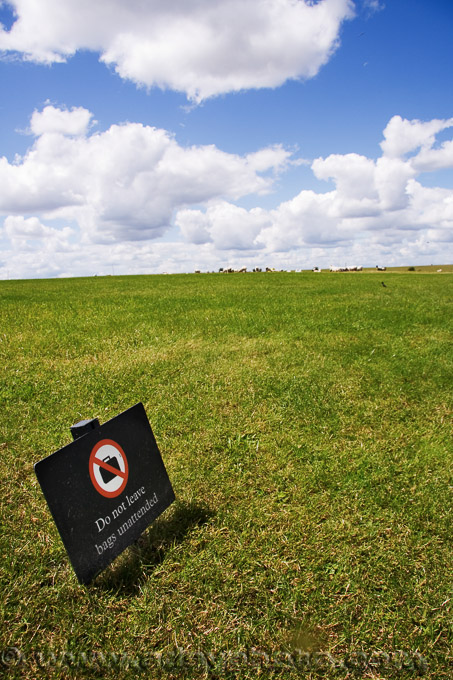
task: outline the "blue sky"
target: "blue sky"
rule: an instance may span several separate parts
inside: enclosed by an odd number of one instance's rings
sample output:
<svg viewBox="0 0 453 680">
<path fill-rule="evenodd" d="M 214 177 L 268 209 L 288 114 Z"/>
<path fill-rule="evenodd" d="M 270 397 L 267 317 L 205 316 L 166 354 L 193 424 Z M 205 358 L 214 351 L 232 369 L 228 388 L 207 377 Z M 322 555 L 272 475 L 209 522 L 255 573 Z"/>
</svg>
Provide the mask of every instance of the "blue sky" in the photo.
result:
<svg viewBox="0 0 453 680">
<path fill-rule="evenodd" d="M 39 0 L 0 2 L 0 158 L 0 278 L 25 278 L 122 273 L 126 274 L 217 270 L 220 266 L 271 266 L 282 270 L 346 264 L 369 265 L 443 264 L 453 262 L 453 3 L 449 0 L 323 0 L 313 3 L 290 0 L 158 0 L 121 2 L 117 0 Z"/>
</svg>

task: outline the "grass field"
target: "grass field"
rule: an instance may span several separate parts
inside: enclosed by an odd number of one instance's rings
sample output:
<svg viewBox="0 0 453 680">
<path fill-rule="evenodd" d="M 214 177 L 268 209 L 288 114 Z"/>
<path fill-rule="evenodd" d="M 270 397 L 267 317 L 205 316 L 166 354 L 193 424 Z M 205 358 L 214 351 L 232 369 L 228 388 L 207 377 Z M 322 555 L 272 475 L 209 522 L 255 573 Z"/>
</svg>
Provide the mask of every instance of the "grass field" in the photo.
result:
<svg viewBox="0 0 453 680">
<path fill-rule="evenodd" d="M 205 677 L 222 678 L 286 677 L 451 678 L 453 674 L 452 643 L 452 346 L 453 274 L 406 271 L 334 274 L 181 275 L 0 282 L 1 427 L 1 661 L 6 677 L 47 678 Z M 79 586 L 34 474 L 33 464 L 72 440 L 68 427 L 82 418 L 98 417 L 102 423 L 140 400 L 144 404 L 178 500 L 148 531 L 89 586 Z"/>
</svg>

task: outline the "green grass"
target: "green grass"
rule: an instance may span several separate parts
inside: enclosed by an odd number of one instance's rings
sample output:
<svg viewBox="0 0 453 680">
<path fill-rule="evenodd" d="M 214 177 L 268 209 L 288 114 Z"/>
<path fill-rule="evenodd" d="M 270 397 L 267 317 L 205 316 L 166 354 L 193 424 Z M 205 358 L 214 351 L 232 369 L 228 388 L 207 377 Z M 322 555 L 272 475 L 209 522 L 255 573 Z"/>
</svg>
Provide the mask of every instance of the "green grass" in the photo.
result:
<svg viewBox="0 0 453 680">
<path fill-rule="evenodd" d="M 452 562 L 451 558 L 452 438 L 452 275 L 403 271 L 395 272 L 332 274 L 187 275 L 0 282 L 0 353 L 2 365 L 0 439 L 1 479 L 1 647 L 7 677 L 85 678 L 169 677 L 321 677 L 412 678 L 424 670 L 425 677 L 444 679 L 452 677 Z M 77 583 L 34 474 L 33 464 L 70 441 L 69 426 L 83 418 L 108 419 L 139 401 L 143 401 L 178 500 L 146 533 L 87 588 Z"/>
</svg>

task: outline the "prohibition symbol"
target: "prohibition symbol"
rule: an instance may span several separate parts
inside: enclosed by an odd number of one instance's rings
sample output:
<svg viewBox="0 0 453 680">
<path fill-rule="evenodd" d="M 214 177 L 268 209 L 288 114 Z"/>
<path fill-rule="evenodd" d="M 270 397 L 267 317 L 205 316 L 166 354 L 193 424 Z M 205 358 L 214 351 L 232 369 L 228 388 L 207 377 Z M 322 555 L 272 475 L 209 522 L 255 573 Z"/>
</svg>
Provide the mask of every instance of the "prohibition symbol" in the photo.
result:
<svg viewBox="0 0 453 680">
<path fill-rule="evenodd" d="M 128 463 L 124 452 L 120 445 L 114 441 L 109 439 L 104 439 L 97 443 L 91 453 L 89 461 L 89 471 L 91 480 L 96 490 L 103 496 L 109 498 L 113 498 L 119 495 L 124 489 L 127 483 L 128 477 Z"/>
</svg>

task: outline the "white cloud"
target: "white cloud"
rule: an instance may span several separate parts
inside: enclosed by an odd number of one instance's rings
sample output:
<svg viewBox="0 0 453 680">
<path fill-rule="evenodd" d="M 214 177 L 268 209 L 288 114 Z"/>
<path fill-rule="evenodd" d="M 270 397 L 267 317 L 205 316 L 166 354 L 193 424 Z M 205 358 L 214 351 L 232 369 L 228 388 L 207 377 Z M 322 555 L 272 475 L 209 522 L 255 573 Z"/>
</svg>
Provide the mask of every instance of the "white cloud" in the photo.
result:
<svg viewBox="0 0 453 680">
<path fill-rule="evenodd" d="M 354 153 L 350 153 L 345 155 L 331 155 L 324 159 L 322 158 L 315 159 L 312 165 L 313 172 L 318 179 L 327 180 L 331 178 L 334 180 L 337 188 L 343 195 L 352 198 L 376 198 L 376 190 L 374 182 L 375 168 L 374 161 L 363 156 Z"/>
<path fill-rule="evenodd" d="M 69 111 L 48 105 L 41 111 L 36 111 L 32 114 L 30 126 L 31 131 L 34 135 L 39 136 L 45 133 L 55 133 L 78 136 L 86 134 L 92 118 L 92 114 L 88 110 L 81 107 L 74 107 Z"/>
<path fill-rule="evenodd" d="M 247 155 L 247 160 L 251 167 L 257 172 L 264 172 L 268 170 L 278 171 L 286 169 L 289 164 L 295 162 L 291 160 L 292 153 L 284 148 L 280 145 L 274 145 Z M 301 161 L 297 161 L 298 165 Z"/>
<path fill-rule="evenodd" d="M 5 158 L 0 158 L 0 212 L 7 214 L 44 214 L 49 217 L 77 221 L 86 239 L 107 242 L 118 240 L 136 240 L 159 237 L 170 227 L 174 210 L 187 206 L 224 198 L 235 200 L 248 194 L 269 192 L 273 184 L 271 169 L 279 170 L 290 156 L 280 147 L 265 149 L 248 158 L 226 153 L 213 146 L 181 147 L 169 133 L 164 130 L 133 123 L 114 125 L 104 132 L 90 135 L 86 133 L 92 114 L 84 109 L 74 109 L 70 112 L 46 106 L 42 113 L 33 113 L 31 128 L 38 137 L 26 155 L 12 164 Z M 258 174 L 261 168 L 267 172 L 265 177 Z"/>
<path fill-rule="evenodd" d="M 289 79 L 313 77 L 328 60 L 339 45 L 339 34 L 342 22 L 353 17 L 354 6 L 351 0 L 321 0 L 315 3 L 301 0 L 181 0 L 170 2 L 166 0 L 95 0 L 42 0 L 35 2 L 28 0 L 8 0 L 18 17 L 9 32 L 0 29 L 0 50 L 19 52 L 26 59 L 48 64 L 65 60 L 81 49 L 97 51 L 105 63 L 114 66 L 119 75 L 140 85 L 168 88 L 186 93 L 189 98 L 197 101 L 223 93 L 252 88 L 277 87 Z"/>
<path fill-rule="evenodd" d="M 363 0 L 363 5 L 366 10 L 368 10 L 369 15 L 371 15 L 377 12 L 381 11 L 385 8 L 385 4 L 379 0 Z"/>
<path fill-rule="evenodd" d="M 453 126 L 453 118 L 446 120 L 433 120 L 425 122 L 418 120 L 405 120 L 396 114 L 389 122 L 384 130 L 384 140 L 381 145 L 384 155 L 393 158 L 401 157 L 421 147 L 422 150 L 429 149 L 433 146 L 436 134 L 443 130 Z"/>
<path fill-rule="evenodd" d="M 17 216 L 8 216 L 4 221 L 3 229 L 4 233 L 9 239 L 13 247 L 20 250 L 27 250 L 32 251 L 36 250 L 36 243 L 39 243 L 38 248 L 44 248 L 47 252 L 52 251 L 56 252 L 66 250 L 68 246 L 68 241 L 74 233 L 74 230 L 67 226 L 61 229 L 58 229 L 44 225 L 37 217 L 24 218 L 24 216 L 19 215 Z"/>
<path fill-rule="evenodd" d="M 436 233 L 437 240 L 449 241 L 446 232 L 453 227 L 453 192 L 446 189 L 424 187 L 414 180 L 418 172 L 453 166 L 453 159 L 450 155 L 453 142 L 446 142 L 438 149 L 432 148 L 436 141 L 436 134 L 450 126 L 450 121 L 407 121 L 395 116 L 385 129 L 386 139 L 392 146 L 392 154 L 383 143 L 385 153 L 376 160 L 352 153 L 315 159 L 312 164 L 313 173 L 318 179 L 333 180 L 335 189 L 325 193 L 303 190 L 293 198 L 268 211 L 260 210 L 258 220 L 256 209 L 235 214 L 233 208 L 225 203 L 206 210 L 190 210 L 177 214 L 176 221 L 187 239 L 193 242 L 212 242 L 220 249 L 248 249 L 252 252 L 282 253 L 304 248 L 332 248 L 340 245 L 349 251 L 359 242 L 364 241 L 376 248 L 377 241 L 370 240 L 370 234 L 378 234 L 383 246 L 408 241 L 410 231 L 418 235 L 430 228 Z M 419 149 L 419 153 L 407 160 L 395 154 L 397 143 L 401 154 Z M 405 141 L 397 139 L 397 129 L 406 131 Z"/>
<path fill-rule="evenodd" d="M 187 209 L 179 210 L 175 219 L 176 226 L 180 229 L 181 233 L 187 242 L 197 245 L 212 242 L 210 231 L 211 222 L 207 214 L 201 210 Z"/>
<path fill-rule="evenodd" d="M 411 224 L 419 225 L 423 227 L 431 227 L 432 229 L 444 232 L 446 229 L 452 236 L 453 232 L 453 191 L 449 189 L 425 187 L 418 182 L 414 180 L 408 183 L 408 192 L 410 200 Z M 450 242 L 451 238 L 446 239 Z"/>
<path fill-rule="evenodd" d="M 419 174 L 444 168 L 453 168 L 452 141 L 437 142 L 436 135 L 452 126 L 449 121 L 407 121 L 394 117 L 384 131 L 389 146 L 377 160 L 353 153 L 331 155 L 313 160 L 312 171 L 317 178 L 334 182 L 324 193 L 303 189 L 295 196 L 268 209 L 260 207 L 260 196 L 272 190 L 274 178 L 284 171 L 290 172 L 295 161 L 287 150 L 277 145 L 242 156 L 223 152 L 214 146 L 182 147 L 167 131 L 132 123 L 114 125 L 102 134 L 88 131 L 92 113 L 77 109 L 60 118 L 58 110 L 47 106 L 41 115 L 35 111 L 33 127 L 37 137 L 27 153 L 13 163 L 0 158 L 0 211 L 5 217 L 1 235 L 9 270 L 18 276 L 105 273 L 135 273 L 216 269 L 221 266 L 274 266 L 286 268 L 309 266 L 314 257 L 318 266 L 345 262 L 365 265 L 385 261 L 389 264 L 412 262 L 445 262 L 453 257 L 453 190 L 423 185 Z M 247 209 L 236 203 L 245 195 L 255 206 Z M 409 131 L 404 141 L 397 141 L 395 128 Z"/>
<path fill-rule="evenodd" d="M 413 178 L 415 173 L 410 164 L 403 161 L 397 158 L 388 158 L 383 155 L 376 163 L 375 180 L 379 197 L 379 208 L 381 212 L 388 211 L 400 210 L 406 207 L 409 203 L 409 197 L 407 193 L 407 188 L 409 180 Z"/>
<path fill-rule="evenodd" d="M 446 141 L 438 148 L 423 148 L 411 162 L 411 164 L 415 171 L 420 172 L 428 172 L 436 170 L 449 168 L 453 167 L 453 141 Z"/>
<path fill-rule="evenodd" d="M 237 250 L 254 249 L 262 247 L 255 241 L 258 234 L 272 222 L 264 209 L 256 208 L 249 211 L 227 202 L 220 202 L 207 208 L 205 213 L 199 210 L 183 210 L 178 212 L 175 222 L 186 239 L 194 243 L 212 242 L 218 250 Z"/>
</svg>

